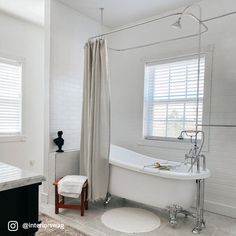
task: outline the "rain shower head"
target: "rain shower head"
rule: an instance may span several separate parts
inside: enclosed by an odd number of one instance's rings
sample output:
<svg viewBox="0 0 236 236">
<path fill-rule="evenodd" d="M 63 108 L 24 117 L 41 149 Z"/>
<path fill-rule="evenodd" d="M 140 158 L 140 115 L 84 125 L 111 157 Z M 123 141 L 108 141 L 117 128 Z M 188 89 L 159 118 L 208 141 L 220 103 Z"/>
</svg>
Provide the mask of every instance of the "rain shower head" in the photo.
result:
<svg viewBox="0 0 236 236">
<path fill-rule="evenodd" d="M 177 21 L 173 24 L 172 25 L 173 28 L 180 29 L 182 28 L 181 23 L 181 17 L 179 17 Z"/>
</svg>

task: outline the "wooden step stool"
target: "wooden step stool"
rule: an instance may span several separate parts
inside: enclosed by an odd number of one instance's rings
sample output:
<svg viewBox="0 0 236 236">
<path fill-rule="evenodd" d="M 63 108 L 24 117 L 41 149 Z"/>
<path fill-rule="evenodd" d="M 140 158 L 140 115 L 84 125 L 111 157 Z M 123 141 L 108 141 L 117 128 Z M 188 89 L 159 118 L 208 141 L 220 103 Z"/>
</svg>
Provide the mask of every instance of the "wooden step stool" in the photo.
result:
<svg viewBox="0 0 236 236">
<path fill-rule="evenodd" d="M 80 195 L 80 204 L 65 204 L 64 197 L 64 196 L 58 194 L 58 182 L 59 182 L 61 178 L 56 180 L 55 181 L 53 184 L 55 187 L 55 214 L 58 214 L 60 208 L 67 209 L 75 209 L 80 210 L 81 214 L 81 216 L 84 216 L 84 210 L 88 210 L 88 183 L 87 179 L 83 186 L 82 191 Z"/>
</svg>

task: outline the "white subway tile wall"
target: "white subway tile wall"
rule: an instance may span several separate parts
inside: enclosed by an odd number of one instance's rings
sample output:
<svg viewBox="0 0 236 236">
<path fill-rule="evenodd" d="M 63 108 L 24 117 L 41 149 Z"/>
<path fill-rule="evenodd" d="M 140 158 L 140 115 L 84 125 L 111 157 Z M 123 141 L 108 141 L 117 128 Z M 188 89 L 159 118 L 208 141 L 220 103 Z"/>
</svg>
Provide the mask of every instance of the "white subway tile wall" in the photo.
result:
<svg viewBox="0 0 236 236">
<path fill-rule="evenodd" d="M 101 25 L 87 17 L 82 15 L 77 11 L 57 1 L 52 1 L 51 12 L 51 67 L 50 90 L 50 128 L 51 150 L 56 150 L 53 140 L 57 135 L 57 131 L 62 130 L 65 143 L 63 147 L 64 150 L 70 150 L 79 149 L 80 145 L 81 115 L 82 109 L 83 72 L 83 64 L 84 52 L 83 48 L 85 43 L 90 36 L 95 35 L 101 30 Z"/>
<path fill-rule="evenodd" d="M 158 146 L 151 146 L 139 145 L 142 138 L 143 106 L 144 62 L 146 58 L 151 60 L 169 58 L 178 55 L 182 55 L 187 51 L 197 50 L 197 39 L 187 39 L 189 40 L 180 41 L 159 46 L 149 47 L 137 50 L 130 51 L 123 53 L 110 53 L 111 75 L 112 113 L 112 143 L 158 158 L 184 161 L 184 154 L 189 150 L 174 149 L 171 142 L 163 148 L 160 143 Z M 205 49 L 209 45 L 215 46 L 213 52 L 211 106 L 210 124 L 231 124 L 236 125 L 236 71 L 235 67 L 236 55 L 236 28 L 232 26 L 232 22 L 236 22 L 236 15 L 207 23 L 210 31 L 204 34 L 202 44 Z M 206 208 L 211 211 L 230 216 L 236 217 L 236 173 L 235 169 L 236 163 L 236 128 L 215 128 L 211 127 L 209 131 L 208 140 L 208 151 L 205 153 L 207 158 L 207 166 L 211 171 L 211 176 L 206 182 Z M 170 19 L 157 24 L 148 25 L 136 30 L 114 35 L 112 39 L 112 47 L 118 47 L 130 45 L 138 45 L 147 42 L 157 41 L 160 39 L 178 36 L 184 31 L 185 27 L 189 30 L 195 24 L 187 18 L 181 31 L 177 31 L 168 27 L 172 24 L 174 20 Z M 229 12 L 236 8 L 236 2 L 229 0 L 211 0 L 207 1 L 201 1 L 204 19 L 213 16 Z M 156 30 L 153 31 L 154 26 Z"/>
</svg>

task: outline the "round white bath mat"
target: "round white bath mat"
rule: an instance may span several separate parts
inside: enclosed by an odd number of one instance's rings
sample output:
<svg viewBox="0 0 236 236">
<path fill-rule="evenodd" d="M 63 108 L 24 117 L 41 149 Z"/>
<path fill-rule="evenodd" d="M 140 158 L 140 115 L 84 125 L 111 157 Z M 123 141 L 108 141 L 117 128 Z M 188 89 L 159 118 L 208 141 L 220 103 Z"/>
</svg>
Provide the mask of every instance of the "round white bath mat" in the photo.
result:
<svg viewBox="0 0 236 236">
<path fill-rule="evenodd" d="M 152 231 L 160 226 L 160 218 L 151 212 L 143 209 L 138 208 L 122 207 L 123 208 L 118 208 L 110 210 L 106 212 L 102 215 L 101 219 L 104 225 L 111 229 L 122 232 L 127 233 L 141 233 L 148 232 Z"/>
</svg>

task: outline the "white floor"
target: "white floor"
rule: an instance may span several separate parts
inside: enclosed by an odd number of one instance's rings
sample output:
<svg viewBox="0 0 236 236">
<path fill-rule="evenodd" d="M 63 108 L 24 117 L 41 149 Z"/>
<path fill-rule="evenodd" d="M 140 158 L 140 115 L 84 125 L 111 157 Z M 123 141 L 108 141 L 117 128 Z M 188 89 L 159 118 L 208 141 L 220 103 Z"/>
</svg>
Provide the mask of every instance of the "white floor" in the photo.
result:
<svg viewBox="0 0 236 236">
<path fill-rule="evenodd" d="M 106 227 L 101 221 L 101 215 L 106 211 L 113 208 L 125 206 L 128 207 L 138 207 L 146 209 L 151 211 L 159 216 L 161 220 L 161 226 L 157 229 L 153 231 L 148 233 L 142 233 L 134 235 L 146 236 L 189 236 L 193 235 L 191 231 L 194 225 L 194 222 L 192 218 L 185 219 L 181 214 L 178 218 L 178 225 L 174 228 L 171 227 L 168 222 L 168 214 L 164 211 L 159 211 L 161 210 L 151 208 L 140 204 L 125 200 L 121 199 L 113 199 L 109 205 L 104 209 L 102 202 L 97 203 L 89 205 L 89 210 L 85 212 L 85 216 L 81 217 L 79 212 L 75 210 L 61 210 L 59 215 L 54 215 L 54 209 L 53 205 L 41 204 L 40 209 L 41 212 L 50 216 L 61 222 L 79 230 L 82 232 L 92 236 L 118 236 L 133 235 L 135 234 L 127 234 L 112 230 Z M 236 236 L 236 219 L 231 218 L 207 212 L 206 211 L 205 216 L 207 227 L 201 234 L 203 236 Z"/>
</svg>

